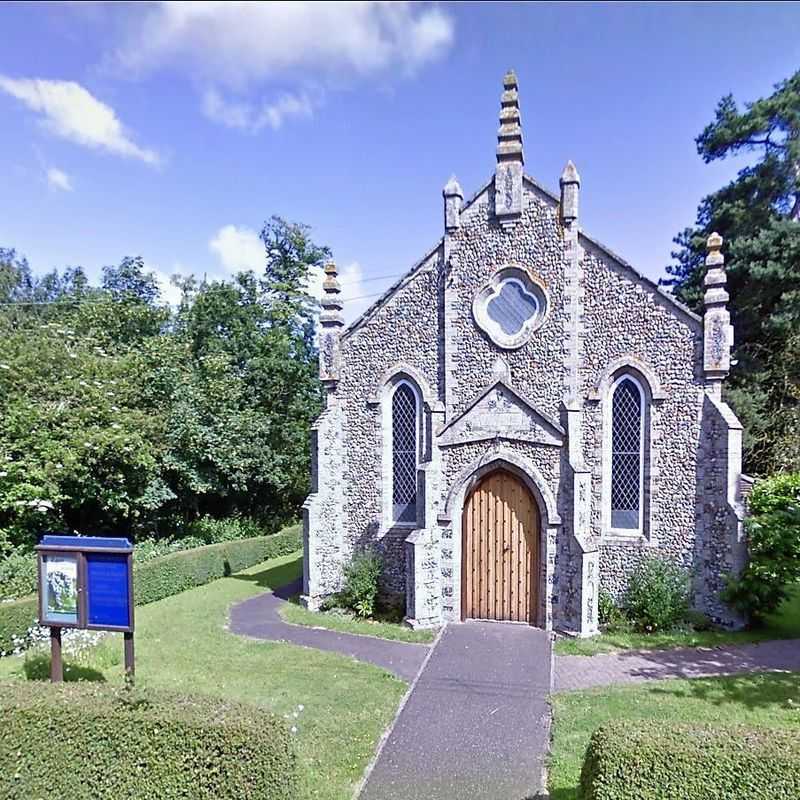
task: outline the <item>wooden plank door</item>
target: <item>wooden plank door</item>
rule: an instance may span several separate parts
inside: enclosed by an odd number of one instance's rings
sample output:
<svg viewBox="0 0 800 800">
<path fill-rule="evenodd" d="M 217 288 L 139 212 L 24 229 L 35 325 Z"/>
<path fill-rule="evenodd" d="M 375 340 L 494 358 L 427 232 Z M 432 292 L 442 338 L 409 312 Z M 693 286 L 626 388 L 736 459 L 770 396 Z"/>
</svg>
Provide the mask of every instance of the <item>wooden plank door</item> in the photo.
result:
<svg viewBox="0 0 800 800">
<path fill-rule="evenodd" d="M 498 470 L 483 478 L 470 494 L 465 504 L 462 517 L 462 618 L 520 621 L 536 624 L 539 526 L 538 510 L 534 498 L 521 481 L 507 471 Z"/>
</svg>

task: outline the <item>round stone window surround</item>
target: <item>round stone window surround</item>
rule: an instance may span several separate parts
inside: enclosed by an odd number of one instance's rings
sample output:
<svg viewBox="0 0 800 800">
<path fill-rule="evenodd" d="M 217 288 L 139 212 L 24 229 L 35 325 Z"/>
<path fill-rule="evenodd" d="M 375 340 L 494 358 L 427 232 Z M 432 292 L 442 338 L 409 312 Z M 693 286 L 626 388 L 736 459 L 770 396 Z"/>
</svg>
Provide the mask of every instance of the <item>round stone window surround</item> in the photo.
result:
<svg viewBox="0 0 800 800">
<path fill-rule="evenodd" d="M 544 282 L 524 268 L 516 265 L 506 265 L 497 270 L 490 280 L 477 292 L 472 305 L 473 318 L 480 329 L 499 347 L 506 349 L 516 349 L 527 343 L 535 331 L 539 329 L 545 321 L 549 310 L 549 298 Z M 524 321 L 516 332 L 504 330 L 499 321 L 491 316 L 490 306 L 500 300 L 501 295 L 505 294 L 507 298 L 515 290 L 523 304 L 528 306 L 531 315 Z"/>
</svg>

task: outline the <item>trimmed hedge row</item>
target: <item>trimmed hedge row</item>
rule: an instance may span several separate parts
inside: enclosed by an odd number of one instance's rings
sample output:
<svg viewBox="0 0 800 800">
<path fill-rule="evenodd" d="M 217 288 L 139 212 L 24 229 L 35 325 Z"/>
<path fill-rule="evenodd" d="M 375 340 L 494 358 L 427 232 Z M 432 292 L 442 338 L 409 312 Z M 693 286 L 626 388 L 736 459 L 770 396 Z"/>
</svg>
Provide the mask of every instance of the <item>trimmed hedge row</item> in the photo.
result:
<svg viewBox="0 0 800 800">
<path fill-rule="evenodd" d="M 580 791 L 581 800 L 766 800 L 800 797 L 800 737 L 795 730 L 760 729 L 688 725 L 668 725 L 652 722 L 620 722 L 603 725 L 592 735 L 582 769 Z"/>
<path fill-rule="evenodd" d="M 13 641 L 15 636 L 24 638 L 28 630 L 36 621 L 38 614 L 38 597 L 34 595 L 11 601 L 0 602 L 0 653 L 11 652 L 15 646 Z"/>
<path fill-rule="evenodd" d="M 199 800 L 293 800 L 297 795 L 297 760 L 291 737 L 282 719 L 264 710 L 207 698 L 116 689 L 89 684 L 8 683 L 0 684 L 0 772 L 0 799 L 62 797 L 80 800 L 195 798 Z"/>
<path fill-rule="evenodd" d="M 242 570 L 266 560 L 297 551 L 303 545 L 300 526 L 296 525 L 272 535 L 225 542 L 177 552 L 134 566 L 134 595 L 137 606 L 156 601 Z M 29 627 L 35 624 L 38 612 L 36 595 L 9 602 L 0 602 L 0 653 L 13 650 L 13 636 L 24 637 Z"/>
<path fill-rule="evenodd" d="M 294 552 L 302 546 L 300 527 L 294 526 L 273 535 L 220 543 L 178 552 L 146 562 L 134 569 L 134 595 L 137 606 L 153 602 L 234 573 L 269 559 Z"/>
</svg>

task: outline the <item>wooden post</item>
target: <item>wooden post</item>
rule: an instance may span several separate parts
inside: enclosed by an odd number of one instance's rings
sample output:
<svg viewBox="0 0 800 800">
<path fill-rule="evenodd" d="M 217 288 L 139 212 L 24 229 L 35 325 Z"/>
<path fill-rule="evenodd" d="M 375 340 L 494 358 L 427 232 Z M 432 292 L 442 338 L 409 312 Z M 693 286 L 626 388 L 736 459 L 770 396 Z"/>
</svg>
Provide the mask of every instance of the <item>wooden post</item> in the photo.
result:
<svg viewBox="0 0 800 800">
<path fill-rule="evenodd" d="M 51 682 L 63 682 L 63 677 L 62 647 L 61 636 L 61 627 L 50 626 L 51 648 Z"/>
<path fill-rule="evenodd" d="M 135 673 L 134 662 L 134 647 L 133 632 L 124 632 L 124 659 L 126 679 L 131 683 L 133 683 Z"/>
</svg>

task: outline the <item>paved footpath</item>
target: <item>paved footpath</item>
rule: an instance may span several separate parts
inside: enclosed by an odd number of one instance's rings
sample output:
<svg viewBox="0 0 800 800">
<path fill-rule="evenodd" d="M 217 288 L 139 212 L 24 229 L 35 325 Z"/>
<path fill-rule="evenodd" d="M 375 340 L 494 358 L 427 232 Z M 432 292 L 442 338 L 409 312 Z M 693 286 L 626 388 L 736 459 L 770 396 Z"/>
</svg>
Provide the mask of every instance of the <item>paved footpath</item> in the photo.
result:
<svg viewBox="0 0 800 800">
<path fill-rule="evenodd" d="M 447 626 L 418 678 L 383 747 L 359 797 L 363 800 L 521 800 L 535 796 L 542 788 L 542 767 L 549 740 L 550 711 L 548 698 L 551 688 L 551 641 L 548 633 L 523 625 L 472 622 Z"/>
<path fill-rule="evenodd" d="M 296 581 L 273 592 L 267 592 L 231 607 L 229 630 L 234 633 L 272 641 L 281 641 L 341 654 L 380 666 L 408 682 L 414 679 L 430 649 L 428 645 L 387 640 L 369 636 L 341 633 L 325 629 L 291 624 L 284 621 L 279 613 L 279 608 L 291 597 L 299 593 L 301 589 L 301 581 Z"/>
<path fill-rule="evenodd" d="M 671 650 L 634 651 L 588 656 L 556 656 L 554 687 L 557 692 L 609 685 L 674 678 L 692 678 L 730 675 L 749 672 L 800 671 L 800 640 L 783 640 L 749 644 L 724 646 L 716 648 L 683 648 Z"/>
</svg>

